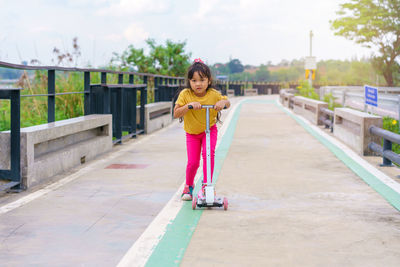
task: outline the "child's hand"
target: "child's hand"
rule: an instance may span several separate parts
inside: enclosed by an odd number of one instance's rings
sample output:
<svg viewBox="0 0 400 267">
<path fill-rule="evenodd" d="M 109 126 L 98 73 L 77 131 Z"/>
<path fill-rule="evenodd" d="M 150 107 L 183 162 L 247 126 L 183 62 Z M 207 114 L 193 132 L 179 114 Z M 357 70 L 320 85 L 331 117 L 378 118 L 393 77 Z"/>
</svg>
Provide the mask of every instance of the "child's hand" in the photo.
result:
<svg viewBox="0 0 400 267">
<path fill-rule="evenodd" d="M 198 102 L 192 102 L 187 104 L 189 107 L 189 105 L 193 106 L 194 111 L 195 110 L 197 110 L 201 109 L 201 104 Z"/>
<path fill-rule="evenodd" d="M 221 111 L 220 110 L 224 109 L 224 108 L 226 104 L 225 100 L 221 100 L 219 101 L 214 105 L 214 109 L 217 111 Z"/>
</svg>

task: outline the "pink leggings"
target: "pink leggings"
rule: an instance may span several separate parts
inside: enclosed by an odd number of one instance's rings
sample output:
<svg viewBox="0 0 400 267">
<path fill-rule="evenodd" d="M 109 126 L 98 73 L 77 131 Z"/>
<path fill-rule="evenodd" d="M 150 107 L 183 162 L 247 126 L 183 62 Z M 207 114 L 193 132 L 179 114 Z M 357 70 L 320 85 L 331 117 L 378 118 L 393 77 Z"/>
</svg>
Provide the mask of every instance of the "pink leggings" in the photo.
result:
<svg viewBox="0 0 400 267">
<path fill-rule="evenodd" d="M 194 179 L 195 175 L 198 169 L 200 161 L 200 153 L 202 149 L 203 167 L 203 183 L 207 183 L 206 150 L 206 136 L 205 132 L 198 134 L 192 134 L 186 133 L 186 137 L 187 151 L 188 161 L 186 171 L 186 184 L 193 187 Z M 215 148 L 217 140 L 217 133 L 218 131 L 216 125 L 213 125 L 210 129 L 210 142 L 211 154 L 210 152 L 211 160 L 211 181 L 214 169 L 214 164 Z"/>
</svg>

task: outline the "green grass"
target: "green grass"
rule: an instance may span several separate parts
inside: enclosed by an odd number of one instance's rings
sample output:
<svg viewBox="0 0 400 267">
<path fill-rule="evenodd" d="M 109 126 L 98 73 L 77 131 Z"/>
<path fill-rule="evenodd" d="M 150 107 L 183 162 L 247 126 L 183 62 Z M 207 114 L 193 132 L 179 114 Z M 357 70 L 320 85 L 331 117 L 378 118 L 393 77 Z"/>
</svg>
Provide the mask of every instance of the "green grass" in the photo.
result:
<svg viewBox="0 0 400 267">
<path fill-rule="evenodd" d="M 390 131 L 397 134 L 400 134 L 399 127 L 399 121 L 389 117 L 384 117 L 383 120 L 383 129 Z M 400 145 L 398 144 L 393 143 L 392 147 L 392 151 L 398 154 L 400 154 Z M 383 139 L 382 141 L 382 147 L 383 145 Z"/>
<path fill-rule="evenodd" d="M 83 93 L 84 87 L 84 74 L 80 72 L 56 72 L 56 93 L 75 92 L 82 92 L 82 94 L 60 95 L 56 96 L 55 111 L 55 117 L 56 121 L 82 116 L 84 115 L 84 97 Z M 21 97 L 21 128 L 47 123 L 47 109 L 48 105 L 46 96 L 38 97 Z M 34 78 L 29 78 L 27 72 L 23 74 L 15 86 L 22 88 L 21 95 L 47 94 L 47 71 L 34 71 Z M 10 100 L 0 100 L 0 131 L 10 130 Z M 148 80 L 148 97 L 147 102 L 150 103 L 154 102 L 154 83 L 152 79 Z M 118 83 L 118 75 L 114 74 L 107 74 L 107 83 L 112 84 Z M 91 73 L 91 84 L 100 84 L 100 73 Z M 144 83 L 140 77 L 135 76 L 134 84 Z M 128 75 L 124 75 L 124 83 L 128 83 L 129 78 Z M 137 96 L 137 105 L 140 105 L 140 90 Z"/>
</svg>

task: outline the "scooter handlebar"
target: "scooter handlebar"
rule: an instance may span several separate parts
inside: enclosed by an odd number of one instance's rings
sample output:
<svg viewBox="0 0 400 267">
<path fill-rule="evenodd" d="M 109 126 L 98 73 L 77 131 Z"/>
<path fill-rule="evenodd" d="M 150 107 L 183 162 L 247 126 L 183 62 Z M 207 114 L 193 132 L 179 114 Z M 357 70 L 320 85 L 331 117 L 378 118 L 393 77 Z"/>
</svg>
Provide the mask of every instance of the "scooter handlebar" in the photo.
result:
<svg viewBox="0 0 400 267">
<path fill-rule="evenodd" d="M 213 110 L 215 106 L 213 105 L 202 105 L 201 108 L 213 108 Z M 188 109 L 193 109 L 193 106 L 192 105 L 188 105 Z M 226 105 L 224 108 L 225 109 L 227 109 Z"/>
</svg>

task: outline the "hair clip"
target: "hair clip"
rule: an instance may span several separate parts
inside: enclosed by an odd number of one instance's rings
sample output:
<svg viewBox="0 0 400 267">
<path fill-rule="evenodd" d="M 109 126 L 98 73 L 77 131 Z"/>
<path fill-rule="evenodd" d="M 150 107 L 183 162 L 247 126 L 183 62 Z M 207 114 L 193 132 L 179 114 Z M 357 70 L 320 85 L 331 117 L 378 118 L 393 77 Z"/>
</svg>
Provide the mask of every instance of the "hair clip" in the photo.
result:
<svg viewBox="0 0 400 267">
<path fill-rule="evenodd" d="M 204 65 L 204 62 L 199 58 L 198 58 L 193 61 L 196 63 L 203 63 Z"/>
</svg>

